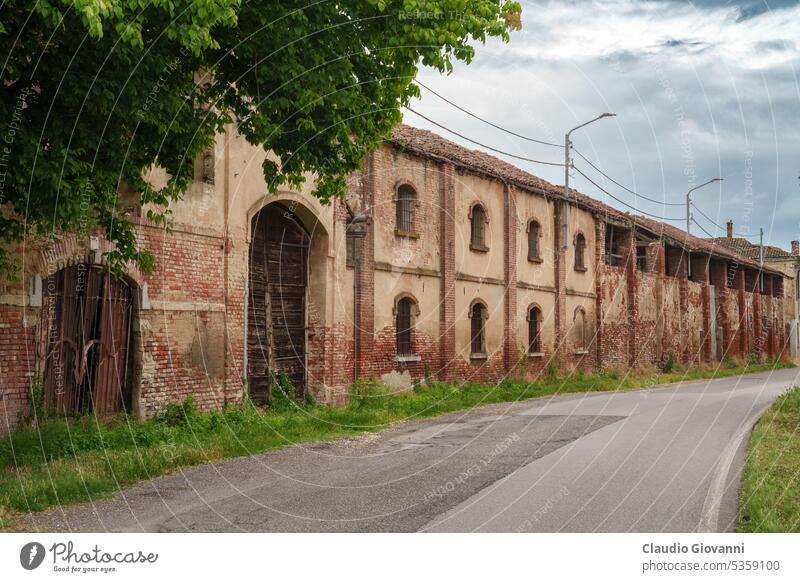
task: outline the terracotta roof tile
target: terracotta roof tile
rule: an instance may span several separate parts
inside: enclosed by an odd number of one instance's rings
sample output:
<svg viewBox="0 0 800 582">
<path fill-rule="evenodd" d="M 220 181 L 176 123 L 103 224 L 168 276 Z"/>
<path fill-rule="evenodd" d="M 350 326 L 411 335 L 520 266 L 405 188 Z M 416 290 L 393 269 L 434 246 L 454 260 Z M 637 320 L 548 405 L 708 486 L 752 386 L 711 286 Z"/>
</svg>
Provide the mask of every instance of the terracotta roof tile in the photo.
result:
<svg viewBox="0 0 800 582">
<path fill-rule="evenodd" d="M 484 152 L 466 148 L 430 131 L 402 124 L 395 127 L 388 141 L 401 149 L 423 157 L 445 160 L 464 168 L 506 181 L 522 189 L 544 193 L 555 198 L 564 199 L 563 186 L 556 186 L 520 168 Z M 713 239 L 704 239 L 690 235 L 674 226 L 650 218 L 621 211 L 583 193 L 571 189 L 572 201 L 578 206 L 609 218 L 632 223 L 661 237 L 668 239 L 674 244 L 695 252 L 705 252 L 717 257 L 733 260 L 759 269 L 758 263 L 751 257 Z M 779 271 L 766 267 L 764 271 L 781 275 Z"/>
<path fill-rule="evenodd" d="M 760 255 L 759 250 L 759 246 L 744 238 L 738 237 L 731 238 L 723 237 L 708 239 L 716 244 L 723 246 L 743 255 L 758 261 Z M 764 245 L 764 258 L 797 258 L 789 252 L 781 248 L 769 245 Z"/>
</svg>

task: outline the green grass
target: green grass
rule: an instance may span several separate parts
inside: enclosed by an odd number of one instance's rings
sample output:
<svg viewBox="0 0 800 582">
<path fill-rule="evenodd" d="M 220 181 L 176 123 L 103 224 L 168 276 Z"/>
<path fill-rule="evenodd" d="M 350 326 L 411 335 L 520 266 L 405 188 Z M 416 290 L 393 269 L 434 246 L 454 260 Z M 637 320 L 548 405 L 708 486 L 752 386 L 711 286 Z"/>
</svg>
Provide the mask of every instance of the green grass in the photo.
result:
<svg viewBox="0 0 800 582">
<path fill-rule="evenodd" d="M 738 530 L 744 532 L 800 532 L 800 386 L 795 388 L 778 398 L 762 417 L 755 428 L 749 445 L 740 494 L 740 509 L 738 519 Z"/>
<path fill-rule="evenodd" d="M 575 374 L 562 378 L 548 377 L 537 382 L 507 381 L 492 386 L 478 383 L 416 385 L 413 391 L 393 395 L 374 383 L 360 383 L 355 386 L 348 406 L 338 408 L 317 406 L 310 402 L 300 405 L 284 399 L 268 410 L 246 405 L 203 414 L 197 412 L 191 401 L 167 407 L 154 420 L 139 422 L 122 415 L 103 425 L 91 418 L 42 420 L 37 426 L 21 428 L 0 442 L 0 527 L 12 527 L 19 512 L 38 511 L 54 505 L 86 501 L 113 494 L 122 486 L 170 472 L 182 467 L 229 457 L 249 455 L 305 441 L 333 439 L 386 428 L 399 421 L 423 418 L 482 405 L 528 399 L 552 394 L 635 389 L 662 383 L 726 376 L 785 367 L 789 364 L 773 362 L 738 368 L 726 363 L 718 368 L 633 375 L 615 371 L 591 375 Z"/>
</svg>

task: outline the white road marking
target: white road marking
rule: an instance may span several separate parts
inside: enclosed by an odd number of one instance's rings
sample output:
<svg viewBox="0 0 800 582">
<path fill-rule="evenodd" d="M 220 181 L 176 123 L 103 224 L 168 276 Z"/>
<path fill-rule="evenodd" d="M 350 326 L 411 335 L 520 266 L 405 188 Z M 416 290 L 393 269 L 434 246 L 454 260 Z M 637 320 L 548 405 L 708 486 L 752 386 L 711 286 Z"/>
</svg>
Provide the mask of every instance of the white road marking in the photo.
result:
<svg viewBox="0 0 800 582">
<path fill-rule="evenodd" d="M 751 433 L 756 423 L 763 413 L 762 409 L 749 416 L 728 444 L 723 451 L 715 468 L 711 483 L 703 505 L 698 531 L 702 533 L 713 533 L 718 531 L 719 523 L 719 515 L 722 501 L 729 476 L 736 454 L 743 442 Z"/>
</svg>

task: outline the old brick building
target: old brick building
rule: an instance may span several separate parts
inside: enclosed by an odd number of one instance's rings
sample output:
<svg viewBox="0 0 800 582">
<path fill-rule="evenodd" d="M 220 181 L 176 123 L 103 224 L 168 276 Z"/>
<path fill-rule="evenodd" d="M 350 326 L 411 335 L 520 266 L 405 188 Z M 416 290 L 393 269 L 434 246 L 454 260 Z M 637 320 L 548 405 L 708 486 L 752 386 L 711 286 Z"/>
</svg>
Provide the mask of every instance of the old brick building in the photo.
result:
<svg viewBox="0 0 800 582">
<path fill-rule="evenodd" d="M 734 221 L 728 221 L 726 227 L 726 236 L 707 239 L 715 244 L 729 249 L 752 260 L 757 261 L 779 271 L 783 274 L 785 331 L 787 338 L 786 352 L 793 358 L 800 356 L 800 293 L 800 241 L 795 240 L 791 241 L 791 252 L 771 245 L 753 244 L 747 237 L 734 235 Z"/>
<path fill-rule="evenodd" d="M 355 377 L 376 377 L 398 386 L 423 377 L 491 381 L 538 374 L 549 365 L 589 371 L 599 368 L 656 365 L 670 357 L 688 363 L 780 355 L 784 344 L 783 280 L 778 270 L 760 269 L 755 261 L 666 225 L 617 211 L 579 192 L 570 193 L 484 153 L 468 150 L 427 131 L 401 125 L 350 179 L 349 197 L 324 207 L 306 190 L 267 196 L 261 170 L 263 155 L 232 129 L 221 136 L 196 173 L 196 182 L 175 209 L 170 232 L 148 223 L 143 212 L 134 212 L 141 241 L 155 252 L 158 271 L 149 277 L 130 269 L 124 281 L 111 281 L 97 270 L 106 246 L 101 238 L 67 235 L 51 249 L 19 248 L 25 272 L 19 282 L 4 281 L 0 290 L 0 405 L 5 431 L 23 421 L 39 393 L 49 407 L 68 412 L 110 414 L 124 406 L 147 417 L 165 404 L 191 395 L 206 410 L 240 401 L 246 389 L 256 401 L 268 401 L 275 373 L 285 374 L 300 398 L 308 394 L 325 403 L 342 403 Z"/>
</svg>

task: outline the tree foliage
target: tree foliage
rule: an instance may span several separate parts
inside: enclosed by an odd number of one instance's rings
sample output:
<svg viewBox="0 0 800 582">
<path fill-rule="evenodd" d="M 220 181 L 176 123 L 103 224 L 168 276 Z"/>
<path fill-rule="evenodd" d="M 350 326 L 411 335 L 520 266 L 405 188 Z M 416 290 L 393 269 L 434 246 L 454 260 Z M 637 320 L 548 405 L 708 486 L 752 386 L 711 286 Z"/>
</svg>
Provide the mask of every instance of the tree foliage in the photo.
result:
<svg viewBox="0 0 800 582">
<path fill-rule="evenodd" d="M 316 175 L 315 194 L 325 202 L 345 191 L 344 179 L 401 119 L 400 108 L 419 92 L 413 81 L 420 65 L 449 73 L 455 61 L 470 62 L 476 44 L 494 36 L 507 40 L 510 30 L 519 26 L 520 5 L 502 0 L 366 0 L 341 3 L 258 0 L 8 0 L 0 13 L 0 39 L 2 56 L 0 122 L 0 241 L 7 243 L 30 237 L 55 237 L 59 231 L 101 229 L 116 246 L 108 261 L 116 270 L 133 260 L 146 272 L 153 267 L 151 254 L 139 246 L 119 193 L 123 184 L 137 192 L 150 220 L 166 225 L 169 204 L 179 198 L 193 180 L 193 162 L 225 125 L 233 122 L 250 143 L 274 152 L 282 162 L 265 161 L 264 174 L 272 192 L 284 184 L 298 186 L 307 172 Z M 155 188 L 143 178 L 155 166 L 165 169 L 169 179 L 163 187 Z M 0 268 L 8 268 L 14 261 L 0 246 Z"/>
</svg>

